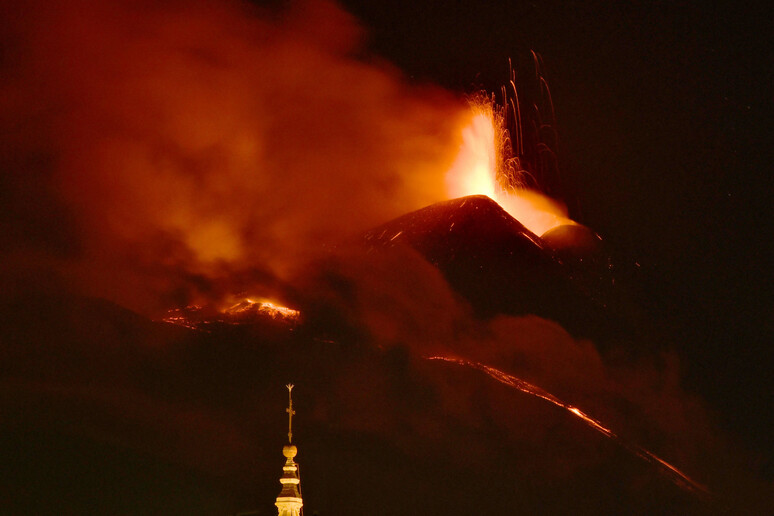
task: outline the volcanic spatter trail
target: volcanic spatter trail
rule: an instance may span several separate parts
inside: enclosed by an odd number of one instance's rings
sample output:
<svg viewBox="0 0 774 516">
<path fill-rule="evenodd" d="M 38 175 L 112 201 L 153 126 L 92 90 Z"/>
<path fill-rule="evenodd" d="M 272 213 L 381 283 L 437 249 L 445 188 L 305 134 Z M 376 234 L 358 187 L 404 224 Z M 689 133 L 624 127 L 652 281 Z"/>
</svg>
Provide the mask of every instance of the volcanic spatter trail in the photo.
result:
<svg viewBox="0 0 774 516">
<path fill-rule="evenodd" d="M 655 467 L 679 487 L 703 497 L 712 496 L 707 487 L 693 480 L 676 467 L 649 451 L 637 445 L 628 443 L 599 421 L 586 414 L 578 408 L 561 400 L 550 393 L 526 381 L 485 364 L 461 358 L 438 356 L 428 356 L 427 360 L 438 360 L 476 369 L 485 373 L 499 382 L 527 394 L 535 396 L 566 410 L 582 420 L 586 424 L 614 441 L 627 450 Z"/>
</svg>

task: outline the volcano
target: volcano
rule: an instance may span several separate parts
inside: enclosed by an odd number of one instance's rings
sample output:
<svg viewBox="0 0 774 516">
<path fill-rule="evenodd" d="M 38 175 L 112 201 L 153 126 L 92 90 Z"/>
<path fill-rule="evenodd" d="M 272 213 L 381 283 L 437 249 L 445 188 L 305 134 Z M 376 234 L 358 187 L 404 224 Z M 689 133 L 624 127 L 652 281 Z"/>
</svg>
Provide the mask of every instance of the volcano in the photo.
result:
<svg viewBox="0 0 774 516">
<path fill-rule="evenodd" d="M 615 289 L 611 261 L 605 253 L 600 238 L 583 226 L 559 226 L 539 238 L 487 196 L 477 195 L 441 202 L 401 216 L 368 232 L 364 238 L 370 249 L 405 245 L 414 249 L 441 271 L 452 287 L 471 303 L 477 314 L 486 318 L 498 314 L 520 315 L 533 314 L 557 321 L 577 337 L 611 338 L 617 334 L 631 333 L 640 319 L 639 313 L 622 289 Z"/>
<path fill-rule="evenodd" d="M 278 484 L 275 477 L 282 460 L 284 383 L 296 382 L 294 432 L 304 473 L 305 505 L 324 514 L 366 514 L 376 507 L 385 515 L 413 514 L 420 499 L 424 514 L 442 515 L 521 510 L 536 514 L 654 513 L 666 507 L 675 512 L 705 511 L 706 506 L 615 445 L 543 402 L 506 389 L 477 372 L 428 361 L 411 333 L 401 334 L 405 345 L 383 348 L 374 332 L 339 332 L 305 324 L 307 318 L 324 325 L 326 318 L 302 312 L 288 320 L 252 301 L 234 304 L 212 324 L 197 320 L 193 328 L 152 321 L 106 301 L 63 293 L 21 291 L 2 306 L 2 408 L 3 475 L 2 504 L 12 512 L 51 512 L 66 506 L 75 513 L 234 513 L 258 507 L 269 515 Z M 388 249 L 405 245 L 435 267 L 476 314 L 467 326 L 486 325 L 489 318 L 506 315 L 518 329 L 497 351 L 502 367 L 530 361 L 523 353 L 551 354 L 524 346 L 512 351 L 509 343 L 533 331 L 538 338 L 546 330 L 577 359 L 581 380 L 592 350 L 578 347 L 554 320 L 579 335 L 599 334 L 615 313 L 598 300 L 604 289 L 579 275 L 557 253 L 487 197 L 477 196 L 442 202 L 399 217 L 367 232 L 362 239 L 368 255 L 389 254 Z M 551 365 L 550 374 L 532 370 L 530 379 L 547 374 L 561 390 L 566 372 L 563 360 Z M 345 295 L 332 310 L 345 310 L 358 299 Z M 630 407 L 626 415 L 635 421 L 642 416 Z M 573 402 L 588 400 L 569 389 Z M 380 317 L 398 319 L 402 314 L 386 312 Z M 480 494 L 495 491 L 499 496 L 482 499 Z"/>
<path fill-rule="evenodd" d="M 469 514 L 483 506 L 489 511 L 526 507 L 534 514 L 561 514 L 571 507 L 564 501 L 583 491 L 588 506 L 575 510 L 577 514 L 617 513 L 630 508 L 636 514 L 650 514 L 665 502 L 682 510 L 697 503 L 617 448 L 571 422 L 564 421 L 549 407 L 491 384 L 483 375 L 416 360 L 400 349 L 386 350 L 344 342 L 321 342 L 298 336 L 256 341 L 253 333 L 213 327 L 209 333 L 151 321 L 103 300 L 61 295 L 52 303 L 33 295 L 6 307 L 0 331 L 3 359 L 0 440 L 3 508 L 11 513 L 36 513 L 59 509 L 71 514 L 184 512 L 190 514 L 233 514 L 257 507 L 269 515 L 276 492 L 286 420 L 282 411 L 282 382 L 291 377 L 298 382 L 298 423 L 293 432 L 304 474 L 306 505 L 325 514 L 358 515 L 375 505 L 386 515 L 412 514 L 416 500 L 422 500 L 425 515 Z M 592 464 L 554 476 L 556 463 L 592 460 Z M 449 401 L 472 396 L 473 406 L 448 411 Z M 507 437 L 526 418 L 542 422 Z M 501 494 L 483 501 L 477 497 L 489 487 Z M 496 452 L 500 461 L 493 479 L 490 455 Z M 623 479 L 640 478 L 634 492 Z M 538 437 L 550 425 L 550 442 Z"/>
</svg>

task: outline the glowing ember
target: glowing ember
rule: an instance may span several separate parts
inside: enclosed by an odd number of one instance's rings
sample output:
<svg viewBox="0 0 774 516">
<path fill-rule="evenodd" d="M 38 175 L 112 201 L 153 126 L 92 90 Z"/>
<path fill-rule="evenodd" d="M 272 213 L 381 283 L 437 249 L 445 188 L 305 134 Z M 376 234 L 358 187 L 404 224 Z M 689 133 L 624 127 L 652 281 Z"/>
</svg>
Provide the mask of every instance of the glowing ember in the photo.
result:
<svg viewBox="0 0 774 516">
<path fill-rule="evenodd" d="M 193 329 L 197 329 L 197 322 L 190 315 L 202 312 L 202 307 L 198 305 L 190 305 L 183 308 L 172 309 L 167 312 L 167 316 L 162 319 L 164 322 Z"/>
<path fill-rule="evenodd" d="M 528 173 L 518 167 L 518 160 L 509 158 L 510 138 L 501 118 L 489 100 L 481 100 L 472 103 L 472 116 L 467 124 L 462 130 L 462 145 L 454 163 L 446 175 L 447 194 L 452 198 L 473 195 L 485 195 L 496 201 L 512 216 L 538 236 L 560 225 L 571 225 L 576 223 L 567 218 L 566 210 L 561 204 L 538 192 L 522 187 L 521 176 Z"/>
<path fill-rule="evenodd" d="M 647 450 L 639 446 L 627 443 L 599 421 L 591 417 L 576 407 L 564 402 L 555 396 L 540 388 L 528 382 L 487 365 L 465 359 L 439 356 L 425 357 L 430 360 L 439 360 L 477 369 L 485 373 L 499 382 L 527 394 L 538 397 L 566 410 L 582 420 L 586 424 L 604 435 L 614 440 L 620 445 L 629 451 L 657 468 L 678 486 L 687 490 L 703 495 L 710 495 L 706 487 L 690 478 L 676 467 Z"/>
</svg>

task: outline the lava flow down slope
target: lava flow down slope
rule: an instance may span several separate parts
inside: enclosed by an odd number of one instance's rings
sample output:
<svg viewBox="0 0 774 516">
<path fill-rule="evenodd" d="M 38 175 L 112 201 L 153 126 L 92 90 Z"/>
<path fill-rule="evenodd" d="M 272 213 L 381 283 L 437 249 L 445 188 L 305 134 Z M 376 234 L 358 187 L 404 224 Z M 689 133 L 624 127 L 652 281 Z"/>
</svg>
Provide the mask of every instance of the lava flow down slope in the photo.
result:
<svg viewBox="0 0 774 516">
<path fill-rule="evenodd" d="M 259 319 L 244 325 L 209 325 L 204 331 L 151 321 L 105 301 L 49 292 L 17 292 L 12 303 L 3 302 L 0 324 L 4 370 L 2 378 L 3 507 L 13 513 L 66 507 L 74 513 L 119 512 L 138 514 L 166 510 L 205 514 L 259 507 L 268 512 L 275 494 L 277 449 L 283 440 L 281 383 L 291 377 L 297 381 L 297 421 L 293 434 L 304 456 L 305 503 L 323 513 L 361 514 L 376 504 L 383 514 L 409 514 L 420 498 L 429 514 L 469 513 L 483 506 L 489 510 L 528 509 L 537 514 L 557 514 L 574 507 L 576 494 L 583 491 L 587 505 L 576 509 L 577 514 L 628 511 L 644 514 L 665 507 L 677 511 L 706 511 L 706 503 L 612 441 L 597 435 L 543 401 L 506 388 L 474 369 L 455 368 L 427 359 L 435 354 L 467 357 L 517 372 L 598 416 L 622 434 L 660 444 L 659 452 L 678 454 L 663 438 L 676 413 L 659 422 L 652 417 L 653 406 L 668 406 L 696 424 L 702 411 L 681 393 L 649 387 L 647 400 L 605 379 L 605 368 L 590 343 L 575 340 L 555 323 L 535 317 L 502 317 L 485 323 L 466 313 L 465 305 L 431 269 L 399 252 L 400 261 L 376 259 L 381 272 L 409 266 L 426 278 L 418 285 L 407 271 L 388 277 L 395 290 L 370 289 L 385 278 L 352 278 L 352 268 L 333 274 L 333 264 L 316 270 L 323 275 L 309 299 L 326 298 L 326 313 L 314 313 L 314 302 L 302 303 L 301 315 L 311 322 L 287 327 L 285 332 L 256 330 Z M 659 371 L 638 368 L 639 381 L 651 386 L 644 373 L 661 379 Z M 502 493 L 484 503 L 476 496 L 489 487 Z M 608 405 L 630 404 L 625 420 Z M 433 295 L 433 300 L 410 296 L 412 287 Z M 647 414 L 634 407 L 651 406 Z M 493 479 L 492 457 L 498 460 Z"/>
</svg>

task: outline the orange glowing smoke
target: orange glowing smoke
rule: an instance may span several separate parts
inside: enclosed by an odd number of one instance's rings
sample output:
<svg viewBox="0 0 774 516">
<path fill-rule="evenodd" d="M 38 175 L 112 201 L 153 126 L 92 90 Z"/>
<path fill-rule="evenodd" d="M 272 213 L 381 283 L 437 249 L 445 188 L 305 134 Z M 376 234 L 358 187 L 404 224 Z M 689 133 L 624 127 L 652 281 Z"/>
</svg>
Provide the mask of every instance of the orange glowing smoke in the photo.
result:
<svg viewBox="0 0 774 516">
<path fill-rule="evenodd" d="M 491 103 L 476 104 L 472 113 L 454 94 L 433 86 L 408 83 L 395 68 L 356 58 L 363 52 L 362 29 L 353 17 L 328 2 L 291 2 L 285 10 L 272 12 L 239 2 L 133 2 L 122 0 L 57 2 L 52 0 L 22 2 L 12 21 L 13 66 L 0 75 L 0 129 L 11 136 L 0 154 L 0 169 L 12 171 L 10 197 L 36 201 L 16 203 L 10 220 L 30 221 L 31 228 L 18 229 L 19 249 L 33 253 L 89 296 L 106 298 L 139 312 L 159 317 L 170 305 L 182 306 L 222 300 L 228 292 L 270 291 L 272 283 L 290 280 L 298 269 L 328 251 L 326 245 L 453 195 L 487 194 L 537 235 L 567 220 L 559 206 L 536 192 L 516 188 L 518 167 L 507 159 L 508 136 Z M 25 254 L 17 262 L 33 261 Z"/>
<path fill-rule="evenodd" d="M 0 18 L 10 29 L 2 34 L 9 55 L 0 74 L 0 130 L 9 137 L 1 143 L 0 169 L 11 171 L 11 198 L 20 198 L 8 220 L 31 220 L 35 227 L 18 229 L 19 249 L 32 249 L 55 262 L 53 266 L 88 295 L 107 298 L 139 312 L 157 316 L 171 304 L 187 305 L 286 278 L 324 251 L 324 245 L 445 198 L 443 177 L 457 153 L 459 120 L 467 114 L 466 106 L 452 94 L 437 87 L 410 83 L 394 67 L 358 57 L 365 53 L 362 27 L 353 17 L 331 2 L 295 2 L 262 9 L 248 2 L 177 1 L 165 2 L 28 0 L 0 13 Z M 54 244 L 39 245 L 38 231 Z"/>
<path fill-rule="evenodd" d="M 490 100 L 476 100 L 471 102 L 472 112 L 467 124 L 462 130 L 462 143 L 455 161 L 446 175 L 447 194 L 452 198 L 473 195 L 485 195 L 496 201 L 512 216 L 538 236 L 560 225 L 576 224 L 567 217 L 566 209 L 558 202 L 538 192 L 522 187 L 518 177 L 526 172 L 519 169 L 517 161 L 509 158 L 510 139 L 501 116 L 495 109 Z"/>
</svg>

